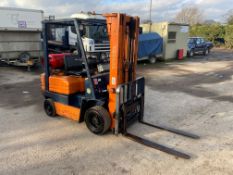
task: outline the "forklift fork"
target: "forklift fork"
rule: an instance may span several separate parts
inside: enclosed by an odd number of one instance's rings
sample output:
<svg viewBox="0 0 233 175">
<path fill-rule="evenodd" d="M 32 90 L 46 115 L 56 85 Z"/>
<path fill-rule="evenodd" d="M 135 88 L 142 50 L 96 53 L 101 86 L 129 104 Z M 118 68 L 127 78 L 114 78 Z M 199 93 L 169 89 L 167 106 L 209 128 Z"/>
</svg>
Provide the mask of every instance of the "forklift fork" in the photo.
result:
<svg viewBox="0 0 233 175">
<path fill-rule="evenodd" d="M 132 140 L 139 143 L 152 148 L 157 149 L 161 151 L 175 156 L 178 157 L 186 159 L 190 159 L 191 157 L 191 156 L 185 153 L 183 153 L 172 148 L 170 148 L 166 146 L 160 144 L 135 135 L 128 132 L 126 128 L 125 129 L 123 135 L 131 140 Z M 187 137 L 193 139 L 199 139 L 200 137 L 196 135 L 180 130 L 175 129 L 162 126 L 154 125 L 148 123 L 143 121 L 139 121 L 139 123 L 149 126 L 154 128 L 163 130 L 176 134 Z"/>
<path fill-rule="evenodd" d="M 155 125 L 148 123 L 144 121 L 139 121 L 140 123 L 145 125 L 159 129 L 173 133 L 179 135 L 186 137 L 188 137 L 192 139 L 200 139 L 200 137 L 194 134 L 187 132 L 181 130 L 168 127 L 159 125 Z"/>
<path fill-rule="evenodd" d="M 194 134 L 189 133 L 181 130 L 175 129 L 168 127 L 158 125 L 154 125 L 146 122 L 143 120 L 144 92 L 144 78 L 138 78 L 136 81 L 120 85 L 117 89 L 116 93 L 117 93 L 116 109 L 115 126 L 115 134 L 122 133 L 122 135 L 131 140 L 146 146 L 153 148 L 180 158 L 189 159 L 191 158 L 191 156 L 185 153 L 178 151 L 177 150 L 152 141 L 146 139 L 133 134 L 128 132 L 127 128 L 130 122 L 127 121 L 127 113 L 125 109 L 134 109 L 134 106 L 137 106 L 137 104 L 132 107 L 127 105 L 127 104 L 130 100 L 132 102 L 129 104 L 134 104 L 138 97 L 139 104 L 141 105 L 141 110 L 134 118 L 136 117 L 139 123 L 148 126 L 158 129 L 166 131 L 186 137 L 193 139 L 199 139 L 200 137 Z M 128 113 L 133 115 L 132 111 Z M 123 107 L 126 105 L 128 107 Z M 123 111 L 120 109 L 124 109 Z"/>
</svg>

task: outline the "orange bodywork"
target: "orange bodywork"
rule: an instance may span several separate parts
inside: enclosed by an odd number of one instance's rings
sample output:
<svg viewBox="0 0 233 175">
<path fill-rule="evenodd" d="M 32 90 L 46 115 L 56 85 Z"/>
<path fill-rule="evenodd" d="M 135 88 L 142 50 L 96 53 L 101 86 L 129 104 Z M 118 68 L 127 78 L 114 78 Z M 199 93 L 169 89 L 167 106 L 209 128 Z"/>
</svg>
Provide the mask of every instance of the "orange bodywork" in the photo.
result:
<svg viewBox="0 0 233 175">
<path fill-rule="evenodd" d="M 73 94 L 79 92 L 85 92 L 85 79 L 81 77 L 73 76 L 65 76 L 55 75 L 51 75 L 49 78 L 49 91 L 57 93 L 66 95 Z M 45 74 L 41 74 L 41 89 L 44 90 L 45 90 Z"/>
<path fill-rule="evenodd" d="M 80 77 L 71 76 L 55 75 L 51 75 L 49 78 L 49 91 L 57 93 L 67 95 L 79 92 L 84 92 L 85 90 L 85 79 Z M 57 115 L 66 117 L 67 118 L 77 121 L 79 121 L 80 117 L 80 109 L 75 107 L 69 106 L 58 102 L 54 102 L 55 107 Z M 44 90 L 45 90 L 45 73 L 41 74 L 41 89 Z"/>
<path fill-rule="evenodd" d="M 134 17 L 128 16 L 124 14 L 111 13 L 103 15 L 106 17 L 107 23 L 108 32 L 110 41 L 110 75 L 108 88 L 109 94 L 109 101 L 108 106 L 110 115 L 112 119 L 112 123 L 111 128 L 114 128 L 115 124 L 114 120 L 114 116 L 116 109 L 116 90 L 119 85 L 136 79 L 136 67 L 137 61 L 138 45 L 139 23 L 139 17 Z"/>
<path fill-rule="evenodd" d="M 64 116 L 64 117 L 77 121 L 79 121 L 80 117 L 80 109 L 75 107 L 70 106 L 62 104 L 63 103 L 54 102 L 55 107 L 56 111 L 56 114 L 60 116 Z"/>
</svg>

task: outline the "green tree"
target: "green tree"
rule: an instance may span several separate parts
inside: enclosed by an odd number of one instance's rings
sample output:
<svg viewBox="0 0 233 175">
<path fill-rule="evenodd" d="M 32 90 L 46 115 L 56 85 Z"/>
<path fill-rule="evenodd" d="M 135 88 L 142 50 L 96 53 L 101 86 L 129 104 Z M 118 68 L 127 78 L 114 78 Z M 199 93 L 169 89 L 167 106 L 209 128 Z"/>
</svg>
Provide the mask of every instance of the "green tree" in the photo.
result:
<svg viewBox="0 0 233 175">
<path fill-rule="evenodd" d="M 226 26 L 225 27 L 225 32 L 226 30 L 225 35 L 225 44 L 227 48 L 231 48 L 232 50 L 233 46 L 233 25 L 228 25 Z"/>
<path fill-rule="evenodd" d="M 213 23 L 215 24 L 205 24 L 199 25 L 201 24 L 191 26 L 190 29 L 190 36 L 200 36 L 205 38 L 212 42 L 214 42 L 216 45 L 216 39 L 220 38 L 224 38 L 225 34 L 225 30 L 224 26 L 218 23 Z"/>
</svg>

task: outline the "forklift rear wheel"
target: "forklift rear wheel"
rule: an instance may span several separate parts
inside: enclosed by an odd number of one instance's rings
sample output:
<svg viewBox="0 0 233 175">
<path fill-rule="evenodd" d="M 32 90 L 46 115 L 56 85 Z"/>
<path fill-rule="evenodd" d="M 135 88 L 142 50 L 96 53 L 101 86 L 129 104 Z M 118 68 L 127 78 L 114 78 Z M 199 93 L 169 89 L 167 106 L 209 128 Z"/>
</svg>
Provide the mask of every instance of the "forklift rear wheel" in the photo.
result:
<svg viewBox="0 0 233 175">
<path fill-rule="evenodd" d="M 47 115 L 51 117 L 55 117 L 56 115 L 56 110 L 54 105 L 54 101 L 51 99 L 45 99 L 44 104 L 44 109 Z"/>
<path fill-rule="evenodd" d="M 98 135 L 101 135 L 105 133 L 109 130 L 111 122 L 111 120 L 108 112 L 104 107 L 100 106 L 94 106 L 87 110 L 85 114 L 85 121 L 86 125 L 91 132 Z"/>
</svg>

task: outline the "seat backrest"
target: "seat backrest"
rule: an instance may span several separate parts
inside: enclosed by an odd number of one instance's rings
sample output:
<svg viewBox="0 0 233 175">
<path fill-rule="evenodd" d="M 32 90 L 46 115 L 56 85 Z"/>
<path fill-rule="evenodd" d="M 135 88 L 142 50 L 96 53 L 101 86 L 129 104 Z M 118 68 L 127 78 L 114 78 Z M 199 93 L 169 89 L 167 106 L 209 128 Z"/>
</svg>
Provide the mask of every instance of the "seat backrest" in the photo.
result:
<svg viewBox="0 0 233 175">
<path fill-rule="evenodd" d="M 66 72 L 71 71 L 79 72 L 83 71 L 83 62 L 81 58 L 80 58 L 76 55 L 65 55 L 64 61 L 65 69 Z"/>
</svg>

